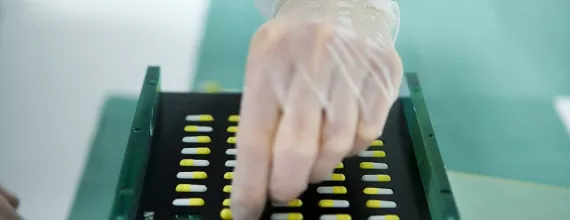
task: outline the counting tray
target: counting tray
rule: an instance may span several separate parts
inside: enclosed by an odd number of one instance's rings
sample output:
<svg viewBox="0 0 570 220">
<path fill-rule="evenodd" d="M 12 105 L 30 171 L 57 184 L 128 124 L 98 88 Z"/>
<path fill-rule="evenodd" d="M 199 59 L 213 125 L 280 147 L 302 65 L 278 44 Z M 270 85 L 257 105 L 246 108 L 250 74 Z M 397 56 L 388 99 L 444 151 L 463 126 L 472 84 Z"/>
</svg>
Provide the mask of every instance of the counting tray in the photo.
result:
<svg viewBox="0 0 570 220">
<path fill-rule="evenodd" d="M 123 166 L 113 212 L 110 219 L 157 219 L 161 220 L 176 219 L 229 219 L 229 196 L 233 166 L 229 165 L 236 157 L 230 152 L 235 150 L 235 129 L 239 132 L 239 120 L 240 94 L 168 93 L 158 93 L 158 68 L 153 75 L 153 68 L 149 68 L 135 117 L 133 128 Z M 338 165 L 330 179 L 319 184 L 312 185 L 296 200 L 289 204 L 280 206 L 267 203 L 262 219 L 354 219 L 395 220 L 459 219 L 437 147 L 431 151 L 425 147 L 428 141 L 414 136 L 422 135 L 421 123 L 410 114 L 412 98 L 401 98 L 392 106 L 383 134 L 362 154 L 346 159 Z M 334 189 L 334 194 L 322 192 Z"/>
</svg>

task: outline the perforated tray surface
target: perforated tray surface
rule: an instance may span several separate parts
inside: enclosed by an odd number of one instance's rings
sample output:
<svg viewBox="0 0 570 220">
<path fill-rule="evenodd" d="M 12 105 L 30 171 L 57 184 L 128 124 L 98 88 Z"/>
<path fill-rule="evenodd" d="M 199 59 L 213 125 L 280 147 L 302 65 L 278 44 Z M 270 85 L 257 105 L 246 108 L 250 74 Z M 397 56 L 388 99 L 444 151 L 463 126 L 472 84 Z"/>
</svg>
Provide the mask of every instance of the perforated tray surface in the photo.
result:
<svg viewBox="0 0 570 220">
<path fill-rule="evenodd" d="M 235 156 L 226 154 L 228 149 L 234 149 L 236 144 L 228 143 L 228 138 L 234 137 L 235 133 L 226 131 L 229 126 L 236 126 L 237 122 L 231 122 L 227 119 L 233 115 L 237 115 L 239 111 L 240 95 L 236 94 L 161 93 L 157 122 L 155 129 L 136 219 L 156 219 L 160 220 L 177 219 L 194 219 L 189 216 L 207 220 L 222 219 L 221 211 L 229 207 L 223 206 L 223 201 L 229 198 L 229 193 L 223 191 L 224 187 L 231 184 L 231 180 L 225 179 L 224 175 L 233 169 L 225 165 L 228 160 L 234 160 Z M 336 169 L 334 173 L 344 175 L 344 181 L 326 181 L 320 184 L 310 186 L 300 198 L 302 205 L 298 207 L 275 207 L 268 203 L 262 219 L 271 219 L 274 213 L 295 213 L 282 219 L 294 219 L 300 215 L 305 219 L 319 219 L 324 215 L 345 214 L 356 220 L 367 219 L 376 215 L 380 219 L 424 220 L 431 219 L 403 111 L 402 100 L 398 100 L 392 108 L 382 138 L 383 146 L 371 146 L 368 151 L 385 151 L 385 157 L 365 157 L 357 156 L 343 160 L 343 168 Z M 316 189 L 323 186 L 341 186 L 346 188 L 346 194 L 319 194 Z M 321 200 L 343 200 L 348 202 L 348 207 L 338 208 L 320 207 Z M 179 172 L 205 172 L 208 176 L 204 179 L 178 179 Z M 208 160 L 209 166 L 180 166 L 183 159 Z M 389 175 L 390 181 L 379 182 L 363 181 L 363 175 Z M 388 165 L 387 169 L 364 169 L 360 167 L 362 162 L 382 163 Z M 199 148 L 209 148 L 209 154 L 182 154 L 183 148 Z M 380 190 L 393 194 L 373 195 L 364 193 L 366 188 L 379 188 L 391 190 Z M 188 115 L 211 115 L 213 120 L 204 120 L 190 121 L 186 120 Z M 183 143 L 184 137 L 208 136 L 210 141 L 206 138 L 190 138 L 204 143 Z M 195 198 L 191 204 L 187 201 L 181 206 L 176 206 L 172 203 L 177 199 Z M 205 128 L 204 132 L 195 132 L 196 127 L 185 129 L 186 126 L 199 126 L 212 127 L 212 132 Z M 187 186 L 179 184 L 191 184 L 193 188 L 202 191 L 207 188 L 204 192 L 176 192 L 188 190 Z M 369 208 L 367 202 L 371 205 L 380 199 L 380 208 Z M 332 216 L 326 219 L 338 219 Z M 334 177 L 343 179 L 341 175 Z M 200 163 L 194 160 L 194 165 Z M 347 202 L 334 202 L 339 204 Z"/>
</svg>

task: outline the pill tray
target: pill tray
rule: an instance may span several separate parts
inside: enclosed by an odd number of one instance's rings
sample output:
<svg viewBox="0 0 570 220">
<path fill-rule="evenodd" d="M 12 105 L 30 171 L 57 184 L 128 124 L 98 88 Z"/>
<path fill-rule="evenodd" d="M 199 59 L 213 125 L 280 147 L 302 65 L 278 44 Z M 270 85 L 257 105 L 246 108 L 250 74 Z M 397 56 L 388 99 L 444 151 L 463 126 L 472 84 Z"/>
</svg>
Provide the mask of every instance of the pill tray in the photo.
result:
<svg viewBox="0 0 570 220">
<path fill-rule="evenodd" d="M 229 194 L 231 190 L 232 169 L 235 158 L 235 135 L 239 130 L 239 117 L 240 93 L 164 93 L 159 90 L 159 67 L 149 67 L 137 108 L 116 194 L 114 208 L 109 219 L 163 220 L 174 219 L 186 220 L 195 219 L 231 219 Z M 345 219 L 395 220 L 460 219 L 456 207 L 425 107 L 416 74 L 407 74 L 408 84 L 411 90 L 411 97 L 398 99 L 391 110 L 383 133 L 364 153 L 341 161 L 328 181 L 312 185 L 297 199 L 288 204 L 267 204 L 262 219 L 320 219 L 324 220 Z"/>
</svg>

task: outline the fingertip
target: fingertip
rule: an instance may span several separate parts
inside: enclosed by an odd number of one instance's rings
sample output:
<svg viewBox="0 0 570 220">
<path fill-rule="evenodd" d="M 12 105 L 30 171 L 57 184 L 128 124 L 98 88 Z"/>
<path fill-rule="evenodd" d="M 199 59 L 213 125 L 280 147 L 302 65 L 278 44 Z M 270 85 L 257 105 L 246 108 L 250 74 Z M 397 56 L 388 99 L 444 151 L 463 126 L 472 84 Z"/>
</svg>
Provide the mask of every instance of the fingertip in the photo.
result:
<svg viewBox="0 0 570 220">
<path fill-rule="evenodd" d="M 259 219 L 262 213 L 265 206 L 266 198 L 266 194 L 264 191 L 260 191 L 234 190 L 230 196 L 232 216 L 232 219 L 237 220 L 244 220 Z"/>
</svg>

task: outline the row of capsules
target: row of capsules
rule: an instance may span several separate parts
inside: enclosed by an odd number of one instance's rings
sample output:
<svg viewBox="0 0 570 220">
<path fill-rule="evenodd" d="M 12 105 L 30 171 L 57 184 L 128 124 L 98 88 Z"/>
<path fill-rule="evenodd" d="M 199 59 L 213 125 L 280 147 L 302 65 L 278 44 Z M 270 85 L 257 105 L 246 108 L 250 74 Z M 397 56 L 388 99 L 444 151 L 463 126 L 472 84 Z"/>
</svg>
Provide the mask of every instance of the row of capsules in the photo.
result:
<svg viewBox="0 0 570 220">
<path fill-rule="evenodd" d="M 362 177 L 362 181 L 376 186 L 379 185 L 388 185 L 392 178 L 385 172 L 388 168 L 388 164 L 378 162 L 387 156 L 385 151 L 381 150 L 385 143 L 381 140 L 375 140 L 366 151 L 359 153 L 359 157 L 361 157 L 362 161 L 359 166 L 364 170 L 369 170 Z M 392 189 L 385 187 L 365 187 L 363 193 L 369 198 L 366 203 L 366 207 L 374 209 L 383 208 L 393 209 L 397 206 L 394 201 L 382 200 L 376 198 L 388 195 L 392 195 L 395 193 Z M 369 216 L 368 220 L 399 220 L 399 216 L 395 215 L 373 215 Z"/>
<path fill-rule="evenodd" d="M 176 186 L 175 191 L 187 195 L 199 195 L 207 191 L 207 186 L 203 184 L 188 184 L 188 182 L 199 183 L 208 178 L 207 173 L 201 170 L 210 165 L 209 161 L 207 157 L 211 152 L 208 144 L 210 144 L 212 140 L 208 134 L 213 132 L 213 126 L 206 126 L 214 120 L 214 116 L 207 114 L 200 114 L 196 115 L 187 115 L 185 119 L 189 124 L 184 127 L 184 132 L 189 134 L 188 136 L 184 136 L 182 141 L 186 146 L 180 151 L 184 158 L 178 163 L 183 169 L 183 171 L 177 173 L 177 178 L 181 183 Z M 205 202 L 201 195 L 194 197 L 175 198 L 172 204 L 175 206 L 204 206 Z"/>
</svg>

